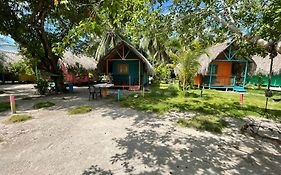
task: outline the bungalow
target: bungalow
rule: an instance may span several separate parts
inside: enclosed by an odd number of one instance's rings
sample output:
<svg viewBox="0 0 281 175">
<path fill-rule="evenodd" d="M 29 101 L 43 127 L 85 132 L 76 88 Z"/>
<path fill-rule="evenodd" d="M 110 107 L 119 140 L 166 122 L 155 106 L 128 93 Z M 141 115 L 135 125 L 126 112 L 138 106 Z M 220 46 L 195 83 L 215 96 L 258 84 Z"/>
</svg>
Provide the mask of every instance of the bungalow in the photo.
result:
<svg viewBox="0 0 281 175">
<path fill-rule="evenodd" d="M 95 59 L 92 57 L 88 57 L 84 55 L 80 54 L 75 54 L 69 51 L 66 51 L 60 61 L 60 65 L 63 73 L 64 79 L 64 81 L 74 83 L 74 84 L 81 83 L 87 83 L 98 79 L 96 75 L 96 67 L 97 65 Z"/>
<path fill-rule="evenodd" d="M 114 87 L 123 88 L 127 88 L 130 90 L 139 90 L 140 88 L 148 83 L 148 77 L 154 73 L 152 65 L 149 62 L 140 52 L 127 41 L 119 37 L 114 47 L 105 52 L 103 56 L 101 56 L 99 60 L 97 65 L 99 74 L 105 75 L 111 77 L 112 82 L 114 85 Z"/>
<path fill-rule="evenodd" d="M 253 69 L 253 63 L 251 59 L 237 57 L 238 50 L 233 43 L 224 43 L 220 43 L 214 46 L 208 48 L 205 53 L 200 56 L 199 59 L 200 66 L 196 76 L 195 77 L 195 85 L 200 86 L 207 88 L 222 89 L 231 89 L 235 91 L 245 91 L 244 86 L 245 88 L 248 73 L 249 69 Z"/>
<path fill-rule="evenodd" d="M 78 54 L 74 54 L 70 51 L 66 51 L 63 56 L 61 60 L 59 61 L 59 65 L 60 65 L 63 73 L 64 79 L 64 81 L 74 83 L 86 83 L 97 79 L 95 71 L 96 71 L 96 62 L 94 58 L 88 57 L 84 55 Z M 5 71 L 8 68 L 12 65 L 19 62 L 24 61 L 24 57 L 20 54 L 14 52 L 0 51 L 0 82 L 4 83 L 6 81 L 15 81 L 30 82 L 34 82 L 36 78 L 35 77 L 35 73 L 34 73 L 30 75 L 23 72 L 20 73 L 16 76 L 9 72 Z M 43 67 L 42 69 L 40 65 L 38 65 L 39 73 L 40 71 L 43 75 Z M 37 70 L 37 66 L 36 65 L 35 72 L 38 72 Z M 49 73 L 47 73 L 46 77 L 49 77 Z M 88 76 L 90 72 L 92 76 Z"/>
<path fill-rule="evenodd" d="M 0 51 L 0 82 L 3 83 L 7 82 L 8 81 L 13 81 L 11 82 L 17 81 L 28 82 L 32 82 L 35 80 L 35 76 L 36 75 L 32 74 L 32 70 L 28 75 L 25 70 L 21 72 L 13 72 L 17 70 L 9 69 L 12 67 L 10 66 L 15 66 L 16 63 L 23 63 L 24 61 L 24 59 L 19 53 L 7 51 Z M 16 65 L 17 67 L 17 68 L 22 65 Z"/>
<path fill-rule="evenodd" d="M 252 76 L 248 77 L 248 83 L 252 85 L 268 85 L 268 77 L 270 70 L 270 61 L 269 56 L 267 56 L 264 58 L 260 56 L 256 55 L 252 57 L 252 59 L 254 62 L 256 67 L 254 71 Z M 276 86 L 280 87 L 281 85 L 281 56 L 279 53 L 273 60 L 273 65 L 272 69 L 273 75 L 272 74 L 271 86 Z"/>
</svg>

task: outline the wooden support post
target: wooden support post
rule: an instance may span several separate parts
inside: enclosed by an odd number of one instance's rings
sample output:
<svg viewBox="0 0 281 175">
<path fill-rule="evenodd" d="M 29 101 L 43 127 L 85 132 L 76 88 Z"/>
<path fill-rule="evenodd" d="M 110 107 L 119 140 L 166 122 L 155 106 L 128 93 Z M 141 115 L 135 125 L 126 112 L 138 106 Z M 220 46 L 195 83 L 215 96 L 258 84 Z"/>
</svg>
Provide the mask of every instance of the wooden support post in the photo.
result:
<svg viewBox="0 0 281 175">
<path fill-rule="evenodd" d="M 117 99 L 119 102 L 120 98 L 120 89 L 118 89 L 117 92 Z"/>
<path fill-rule="evenodd" d="M 139 87 L 140 85 L 140 59 L 139 61 Z"/>
<path fill-rule="evenodd" d="M 36 80 L 37 82 L 39 78 L 38 77 L 38 71 L 37 62 L 35 66 L 35 72 Z"/>
<path fill-rule="evenodd" d="M 212 71 L 213 67 L 213 64 L 210 64 L 211 68 L 210 66 L 210 73 L 209 84 L 209 88 L 210 90 L 212 79 L 212 75 L 213 69 Z"/>
<path fill-rule="evenodd" d="M 123 55 L 122 59 L 125 59 L 125 48 L 123 44 L 122 50 L 123 48 L 122 53 L 122 57 Z"/>
<path fill-rule="evenodd" d="M 16 113 L 16 109 L 15 98 L 12 94 L 10 97 L 10 102 L 11 110 L 12 114 L 15 114 Z"/>
<path fill-rule="evenodd" d="M 240 105 L 243 105 L 244 101 L 244 93 L 240 93 Z"/>
<path fill-rule="evenodd" d="M 247 60 L 245 67 L 244 77 L 243 84 L 243 88 L 245 86 L 246 82 L 247 75 L 248 67 L 248 62 Z"/>
<path fill-rule="evenodd" d="M 108 75 L 108 58 L 106 61 L 106 75 Z"/>
<path fill-rule="evenodd" d="M 125 56 L 124 58 L 125 60 L 128 55 L 130 51 L 130 49 Z"/>
</svg>

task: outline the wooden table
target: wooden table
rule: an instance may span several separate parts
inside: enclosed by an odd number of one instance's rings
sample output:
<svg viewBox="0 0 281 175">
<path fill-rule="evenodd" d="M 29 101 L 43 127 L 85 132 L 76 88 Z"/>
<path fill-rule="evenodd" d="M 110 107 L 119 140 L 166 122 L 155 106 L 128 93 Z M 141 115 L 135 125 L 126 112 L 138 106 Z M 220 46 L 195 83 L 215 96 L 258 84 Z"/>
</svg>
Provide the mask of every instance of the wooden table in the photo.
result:
<svg viewBox="0 0 281 175">
<path fill-rule="evenodd" d="M 97 88 L 101 89 L 101 93 L 102 97 L 106 97 L 107 95 L 108 88 L 115 86 L 113 85 L 115 84 L 102 83 L 101 84 L 97 84 L 93 85 L 96 89 Z"/>
</svg>

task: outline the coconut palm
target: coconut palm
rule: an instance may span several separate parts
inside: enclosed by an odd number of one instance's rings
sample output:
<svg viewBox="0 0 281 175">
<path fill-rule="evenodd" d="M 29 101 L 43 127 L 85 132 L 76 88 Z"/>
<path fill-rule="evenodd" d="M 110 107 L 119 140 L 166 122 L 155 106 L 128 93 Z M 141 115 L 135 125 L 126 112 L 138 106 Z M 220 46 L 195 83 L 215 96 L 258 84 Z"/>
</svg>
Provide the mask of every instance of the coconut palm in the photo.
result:
<svg viewBox="0 0 281 175">
<path fill-rule="evenodd" d="M 198 59 L 200 55 L 204 52 L 199 43 L 200 42 L 194 41 L 189 47 L 183 46 L 178 51 L 174 52 L 170 51 L 169 54 L 170 56 L 177 64 L 174 70 L 181 83 L 183 90 L 185 90 L 189 87 L 193 85 L 194 77 L 197 73 L 199 64 Z"/>
<path fill-rule="evenodd" d="M 111 31 L 113 32 L 107 32 L 101 40 L 101 41 L 98 46 L 95 55 L 95 59 L 98 60 L 104 56 L 109 51 L 116 46 L 122 41 L 124 41 L 124 40 L 128 42 L 123 36 L 116 31 Z"/>
<path fill-rule="evenodd" d="M 162 43 L 161 40 L 159 38 L 155 37 L 143 36 L 141 40 L 140 41 L 139 47 L 147 53 L 148 58 L 152 63 L 153 67 L 157 66 L 162 63 L 166 64 L 171 62 L 171 60 L 169 56 L 167 51 L 169 50 L 163 41 Z"/>
</svg>

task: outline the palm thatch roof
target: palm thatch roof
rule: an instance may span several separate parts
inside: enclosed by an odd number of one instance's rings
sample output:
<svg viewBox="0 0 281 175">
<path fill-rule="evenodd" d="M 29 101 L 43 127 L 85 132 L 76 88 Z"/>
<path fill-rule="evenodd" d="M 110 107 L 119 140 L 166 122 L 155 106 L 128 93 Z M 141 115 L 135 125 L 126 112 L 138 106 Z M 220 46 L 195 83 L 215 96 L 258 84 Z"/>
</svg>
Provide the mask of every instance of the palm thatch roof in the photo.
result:
<svg viewBox="0 0 281 175">
<path fill-rule="evenodd" d="M 268 55 L 264 58 L 260 56 L 256 55 L 252 57 L 252 59 L 255 63 L 256 64 L 256 68 L 254 72 L 252 73 L 256 74 L 260 73 L 264 75 L 268 75 L 270 71 L 270 62 L 269 55 Z M 273 74 L 281 74 L 281 54 L 278 54 L 273 60 L 273 66 L 272 68 Z"/>
<path fill-rule="evenodd" d="M 97 64 L 96 60 L 92 57 L 88 57 L 82 54 L 75 54 L 69 51 L 66 51 L 63 56 L 61 60 L 66 66 L 68 68 L 73 67 L 77 67 L 75 66 L 80 65 L 87 70 L 92 70 L 96 69 L 97 65 Z"/>
<path fill-rule="evenodd" d="M 125 46 L 131 50 L 144 64 L 146 66 L 144 66 L 148 74 L 152 75 L 154 74 L 154 70 L 152 65 L 150 63 L 134 46 L 128 41 L 123 37 L 117 34 L 114 34 L 110 33 L 105 37 L 107 38 L 104 43 L 102 43 L 100 47 L 99 47 L 96 55 L 96 59 L 99 60 L 98 63 L 97 68 L 98 66 L 99 70 L 103 70 L 103 68 L 105 64 L 107 59 L 111 57 L 109 56 L 113 54 L 119 49 L 123 46 Z"/>
<path fill-rule="evenodd" d="M 210 47 L 206 49 L 204 54 L 203 54 L 199 57 L 198 61 L 200 65 L 198 70 L 198 74 L 202 74 L 203 75 L 207 74 L 209 66 L 210 63 L 217 58 L 217 56 L 231 45 L 233 43 L 229 43 L 225 42 L 224 43 L 220 43 Z"/>
<path fill-rule="evenodd" d="M 93 70 L 95 69 L 97 65 L 95 60 L 93 59 L 95 58 L 88 57 L 84 55 L 80 54 L 75 54 L 69 51 L 66 51 L 63 56 L 61 60 L 66 66 L 67 68 L 69 67 L 73 67 L 77 66 L 77 64 L 81 65 L 84 68 L 88 70 Z M 9 66 L 9 64 L 17 63 L 18 62 L 24 59 L 24 55 L 23 57 L 20 53 L 9 52 L 5 51 L 0 51 L 0 65 L 4 67 Z"/>
<path fill-rule="evenodd" d="M 219 43 L 206 49 L 204 54 L 203 54 L 199 57 L 198 61 L 200 65 L 197 73 L 202 75 L 206 75 L 208 72 L 209 64 L 213 61 L 223 52 L 231 46 L 235 41 L 228 43 L 230 42 Z M 243 58 L 249 61 L 248 73 L 249 72 L 250 74 L 254 74 L 255 71 L 257 66 L 254 59 L 253 58 L 245 57 Z"/>
<path fill-rule="evenodd" d="M 5 51 L 0 51 L 0 66 L 6 67 L 10 65 L 8 64 L 13 64 L 22 60 L 23 60 L 23 57 L 18 53 L 11 52 Z"/>
</svg>

